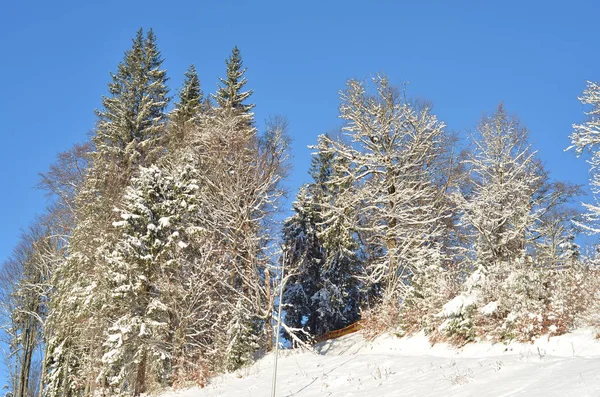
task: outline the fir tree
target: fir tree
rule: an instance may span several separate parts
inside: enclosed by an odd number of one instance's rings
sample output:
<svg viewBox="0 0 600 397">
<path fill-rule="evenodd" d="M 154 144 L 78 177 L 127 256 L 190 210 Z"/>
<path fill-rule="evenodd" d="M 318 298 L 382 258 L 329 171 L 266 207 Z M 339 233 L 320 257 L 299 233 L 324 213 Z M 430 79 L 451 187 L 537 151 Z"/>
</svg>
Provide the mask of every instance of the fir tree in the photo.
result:
<svg viewBox="0 0 600 397">
<path fill-rule="evenodd" d="M 314 308 L 313 296 L 317 293 L 320 280 L 320 268 L 323 262 L 324 254 L 322 244 L 318 236 L 318 223 L 320 223 L 319 213 L 306 186 L 301 188 L 293 205 L 294 215 L 285 221 L 283 233 L 284 246 L 286 250 L 286 260 L 290 265 L 292 273 L 298 273 L 289 280 L 283 297 L 286 313 L 286 324 L 293 328 L 302 328 L 306 326 L 306 331 L 317 336 L 317 330 L 313 328 L 317 325 L 318 314 Z"/>
<path fill-rule="evenodd" d="M 200 114 L 205 106 L 204 97 L 200 87 L 200 81 L 196 72 L 194 65 L 191 65 L 185 73 L 185 78 L 181 89 L 179 92 L 179 102 L 175 103 L 175 107 L 170 116 L 172 124 L 171 139 L 171 146 L 180 146 L 184 143 L 187 130 L 191 128 L 198 122 Z"/>
<path fill-rule="evenodd" d="M 52 300 L 49 321 L 50 334 L 48 342 L 47 369 L 49 379 L 46 392 L 48 396 L 77 396 L 91 393 L 98 387 L 102 388 L 106 386 L 95 382 L 103 351 L 102 340 L 108 326 L 111 298 L 111 292 L 107 287 L 105 270 L 108 265 L 105 254 L 118 238 L 116 231 L 112 226 L 115 216 L 113 209 L 121 206 L 124 190 L 141 165 L 154 162 L 162 151 L 162 141 L 166 119 L 164 111 L 168 102 L 165 70 L 161 69 L 162 59 L 156 45 L 156 39 L 151 29 L 145 37 L 141 28 L 108 85 L 110 96 L 103 98 L 103 109 L 97 111 L 98 121 L 93 139 L 95 150 L 90 157 L 90 167 L 73 203 L 76 225 L 70 238 L 66 259 L 57 267 L 53 280 L 56 290 Z"/>
<path fill-rule="evenodd" d="M 167 288 L 172 284 L 182 283 L 176 277 L 182 264 L 177 253 L 188 246 L 190 239 L 188 233 L 194 225 L 189 223 L 195 215 L 198 187 L 193 167 L 183 165 L 170 170 L 164 171 L 155 166 L 140 169 L 140 176 L 134 179 L 125 197 L 125 205 L 121 213 L 121 220 L 113 224 L 124 231 L 112 252 L 106 253 L 109 259 L 107 281 L 111 292 L 110 309 L 111 323 L 105 345 L 108 349 L 103 358 L 102 376 L 106 378 L 113 391 L 127 391 L 134 395 L 143 394 L 151 384 L 166 386 L 169 380 L 171 351 L 168 345 L 169 336 L 171 331 L 169 322 L 173 315 L 169 313 Z"/>
<path fill-rule="evenodd" d="M 253 362 L 254 353 L 259 350 L 260 346 L 259 342 L 260 326 L 256 319 L 252 318 L 240 300 L 238 300 L 234 310 L 233 315 L 227 327 L 227 335 L 229 343 L 227 347 L 225 367 L 227 371 L 234 371 Z"/>
<path fill-rule="evenodd" d="M 265 231 L 272 219 L 271 214 L 281 193 L 279 185 L 280 179 L 285 170 L 284 166 L 287 143 L 284 133 L 284 125 L 267 126 L 267 131 L 263 137 L 259 137 L 251 111 L 253 105 L 244 104 L 253 91 L 242 91 L 246 81 L 240 53 L 236 46 L 227 62 L 227 73 L 215 96 L 218 107 L 212 110 L 203 127 L 201 147 L 204 176 L 211 180 L 207 185 L 218 184 L 222 189 L 210 193 L 215 195 L 209 202 L 219 205 L 212 213 L 221 215 L 214 225 L 223 235 L 219 240 L 228 254 L 223 259 L 227 275 L 222 284 L 228 291 L 224 298 L 227 302 L 225 309 L 232 322 L 247 327 L 245 334 L 253 334 L 263 347 L 270 346 L 268 329 L 261 336 L 261 328 L 266 327 L 271 315 L 269 289 L 265 287 L 268 262 L 264 251 L 271 237 Z M 231 333 L 224 336 L 228 339 L 218 344 L 226 349 L 226 363 L 242 363 L 241 350 L 230 348 L 237 343 L 229 338 L 238 338 Z M 239 295 L 245 296 L 241 301 L 242 308 L 238 308 Z M 230 371 L 235 366 L 228 365 Z"/>
<path fill-rule="evenodd" d="M 98 122 L 93 140 L 100 155 L 118 163 L 122 170 L 131 171 L 134 166 L 146 164 L 156 158 L 156 154 L 159 150 L 166 120 L 165 110 L 169 101 L 168 94 L 166 70 L 160 68 L 163 61 L 156 45 L 156 38 L 152 30 L 149 30 L 145 38 L 141 28 L 134 37 L 132 48 L 126 52 L 123 60 L 118 66 L 117 73 L 111 74 L 112 80 L 109 84 L 110 97 L 103 97 L 103 109 L 97 110 Z"/>
<path fill-rule="evenodd" d="M 284 296 L 286 307 L 286 324 L 293 328 L 303 328 L 306 332 L 317 336 L 350 324 L 358 319 L 360 302 L 359 283 L 356 277 L 361 264 L 351 225 L 340 222 L 342 218 L 329 218 L 328 208 L 341 186 L 330 183 L 336 175 L 333 165 L 335 161 L 341 161 L 327 152 L 328 144 L 327 139 L 321 139 L 318 146 L 319 150 L 313 158 L 310 172 L 314 182 L 301 188 L 293 207 L 295 214 L 286 221 L 284 227 L 284 244 L 288 260 L 297 275 L 291 278 Z"/>
<path fill-rule="evenodd" d="M 220 83 L 215 98 L 219 107 L 224 108 L 235 109 L 247 114 L 255 106 L 251 104 L 244 104 L 244 101 L 248 99 L 252 94 L 253 90 L 245 91 L 241 91 L 248 80 L 244 76 L 246 69 L 243 65 L 241 54 L 237 46 L 235 46 L 232 51 L 231 55 L 226 61 L 226 65 L 227 69 L 225 78 L 220 78 Z"/>
</svg>

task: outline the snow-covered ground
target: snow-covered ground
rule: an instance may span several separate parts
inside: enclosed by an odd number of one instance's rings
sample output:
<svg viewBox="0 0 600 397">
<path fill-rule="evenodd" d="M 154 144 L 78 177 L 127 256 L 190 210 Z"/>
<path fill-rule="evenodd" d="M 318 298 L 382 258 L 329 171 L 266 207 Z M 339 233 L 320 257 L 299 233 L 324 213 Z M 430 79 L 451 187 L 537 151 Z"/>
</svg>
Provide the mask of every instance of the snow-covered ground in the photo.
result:
<svg viewBox="0 0 600 397">
<path fill-rule="evenodd" d="M 318 397 L 323 396 L 528 396 L 600 396 L 600 344 L 592 330 L 579 330 L 567 335 L 537 340 L 534 344 L 513 344 L 509 345 L 478 343 L 457 350 L 442 343 L 431 347 L 423 335 L 400 339 L 390 336 L 383 336 L 372 342 L 366 342 L 358 333 L 320 344 L 315 352 L 299 351 L 285 351 L 280 354 L 276 396 Z M 167 393 L 162 397 L 242 397 L 249 396 L 270 397 L 273 365 L 273 355 L 268 355 L 248 368 L 212 379 L 209 385 L 203 389 L 190 389 Z"/>
</svg>

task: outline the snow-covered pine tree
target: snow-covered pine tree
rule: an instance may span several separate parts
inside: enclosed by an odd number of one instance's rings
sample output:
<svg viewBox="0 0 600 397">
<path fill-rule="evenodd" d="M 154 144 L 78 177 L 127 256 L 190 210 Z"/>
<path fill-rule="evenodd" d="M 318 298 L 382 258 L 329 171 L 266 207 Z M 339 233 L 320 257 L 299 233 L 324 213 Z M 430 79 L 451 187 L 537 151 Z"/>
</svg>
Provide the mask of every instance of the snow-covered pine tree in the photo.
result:
<svg viewBox="0 0 600 397">
<path fill-rule="evenodd" d="M 145 392 L 152 386 L 167 386 L 171 375 L 171 354 L 170 337 L 171 331 L 168 290 L 170 285 L 179 283 L 180 269 L 183 265 L 177 252 L 189 246 L 190 234 L 196 225 L 188 223 L 196 219 L 198 187 L 194 169 L 190 166 L 182 165 L 172 169 L 162 170 L 155 166 L 140 169 L 140 175 L 134 178 L 126 193 L 120 221 L 113 224 L 123 232 L 112 252 L 108 253 L 107 282 L 110 289 L 110 301 L 106 303 L 111 322 L 105 344 L 108 349 L 102 358 L 103 366 L 100 377 L 109 383 L 110 395 L 138 395 Z"/>
<path fill-rule="evenodd" d="M 260 335 L 261 331 L 261 325 L 244 306 L 243 302 L 241 297 L 236 304 L 226 330 L 228 344 L 226 352 L 225 370 L 234 371 L 253 362 L 254 355 L 261 347 Z"/>
<path fill-rule="evenodd" d="M 358 278 L 361 273 L 363 262 L 359 256 L 359 245 L 355 240 L 350 225 L 338 224 L 338 231 L 336 235 L 329 234 L 321 237 L 326 254 L 320 268 L 319 288 L 311 297 L 312 310 L 315 314 L 310 329 L 316 335 L 320 335 L 330 331 L 342 328 L 353 323 L 359 319 L 359 313 L 363 294 L 361 290 L 362 284 Z M 328 232 L 335 230 L 335 226 L 328 228 Z"/>
<path fill-rule="evenodd" d="M 232 363 L 247 362 L 243 346 L 235 346 L 243 342 L 244 338 L 238 338 L 239 333 L 226 333 L 228 326 L 233 323 L 248 327 L 244 335 L 254 335 L 262 348 L 270 348 L 272 331 L 271 322 L 273 298 L 270 293 L 272 289 L 271 266 L 267 250 L 272 239 L 273 216 L 278 210 L 278 201 L 282 196 L 281 179 L 286 174 L 287 149 L 289 141 L 285 134 L 286 122 L 280 118 L 268 123 L 264 133 L 259 136 L 250 110 L 253 106 L 245 103 L 252 91 L 240 91 L 246 82 L 237 48 L 227 62 L 229 79 L 222 79 L 221 95 L 216 95 L 218 107 L 211 109 L 190 138 L 194 142 L 190 150 L 196 158 L 196 168 L 203 170 L 200 174 L 200 185 L 205 187 L 200 200 L 201 225 L 207 232 L 204 237 L 205 247 L 210 247 L 209 267 L 218 275 L 211 290 L 213 295 L 219 298 L 211 312 L 215 317 L 211 328 L 214 332 L 211 350 L 206 357 L 215 365 L 216 370 L 233 369 Z M 221 98 L 238 98 L 232 101 Z"/>
<path fill-rule="evenodd" d="M 138 165 L 150 165 L 157 157 L 161 149 L 166 119 L 165 110 L 169 101 L 168 94 L 166 70 L 160 68 L 163 60 L 156 44 L 156 38 L 151 28 L 145 36 L 141 28 L 137 33 L 131 49 L 127 51 L 115 74 L 111 74 L 112 81 L 109 85 L 110 97 L 103 97 L 103 109 L 97 110 L 98 122 L 93 139 L 98 153 L 116 162 L 121 171 L 127 179 Z"/>
<path fill-rule="evenodd" d="M 95 148 L 90 157 L 90 165 L 83 186 L 78 190 L 74 205 L 75 227 L 69 242 L 67 258 L 57 268 L 53 276 L 54 293 L 50 309 L 46 369 L 46 395 L 51 397 L 58 396 L 78 396 L 93 393 L 96 388 L 106 386 L 95 382 L 98 369 L 103 353 L 103 335 L 107 327 L 106 303 L 110 302 L 110 292 L 106 288 L 104 271 L 107 265 L 104 254 L 117 238 L 117 234 L 112 226 L 115 216 L 113 209 L 120 206 L 124 190 L 139 166 L 153 162 L 162 152 L 162 140 L 166 119 L 164 112 L 167 104 L 166 72 L 161 68 L 162 60 L 156 46 L 156 39 L 151 29 L 145 37 L 141 28 L 133 41 L 132 48 L 128 50 L 109 84 L 110 96 L 103 98 L 103 109 L 97 111 L 98 121 L 93 140 Z"/>
<path fill-rule="evenodd" d="M 247 81 L 245 74 L 247 69 L 243 67 L 243 63 L 240 52 L 236 45 L 226 62 L 226 77 L 219 80 L 217 93 L 213 95 L 217 105 L 212 111 L 212 118 L 213 126 L 208 128 L 214 129 L 218 124 L 225 124 L 218 128 L 231 130 L 230 136 L 221 136 L 220 139 L 230 141 L 227 145 L 235 149 L 238 156 L 243 155 L 249 164 L 253 159 L 259 140 L 254 121 L 254 115 L 252 111 L 255 105 L 246 102 L 254 91 L 250 90 L 243 91 Z"/>
<path fill-rule="evenodd" d="M 283 231 L 283 245 L 285 249 L 286 266 L 289 273 L 293 274 L 286 286 L 283 298 L 286 325 L 293 328 L 300 329 L 306 327 L 306 331 L 317 336 L 316 330 L 312 328 L 317 324 L 318 315 L 314 308 L 312 298 L 317 291 L 320 280 L 320 268 L 323 264 L 324 250 L 318 236 L 319 212 L 313 199 L 308 192 L 308 186 L 302 186 L 292 207 L 294 214 L 285 221 Z M 299 335 L 300 339 L 304 337 L 303 333 Z"/>
<path fill-rule="evenodd" d="M 217 92 L 214 96 L 218 106 L 221 108 L 229 108 L 238 110 L 249 115 L 251 110 L 255 105 L 244 103 L 252 94 L 253 90 L 243 91 L 243 88 L 248 81 L 244 75 L 247 70 L 243 66 L 240 50 L 235 45 L 230 56 L 226 61 L 226 78 L 219 78 L 220 82 Z"/>
<path fill-rule="evenodd" d="M 352 236 L 354 232 L 351 226 L 339 222 L 340 218 L 328 219 L 326 215 L 330 204 L 341 187 L 331 185 L 330 181 L 335 172 L 333 165 L 335 158 L 328 150 L 328 139 L 321 137 L 309 171 L 314 181 L 301 188 L 293 207 L 294 215 L 285 221 L 283 238 L 287 261 L 294 276 L 289 280 L 284 297 L 286 312 L 286 324 L 293 328 L 302 328 L 311 335 L 317 336 L 350 324 L 358 319 L 360 300 L 358 274 L 362 264 L 357 253 L 358 245 Z M 303 334 L 297 336 L 302 339 Z"/>
<path fill-rule="evenodd" d="M 203 93 L 200 87 L 200 81 L 194 65 L 191 65 L 185 73 L 185 78 L 183 82 L 181 90 L 179 92 L 179 99 L 170 115 L 171 122 L 169 136 L 170 134 L 169 146 L 171 150 L 178 147 L 185 146 L 186 138 L 186 131 L 196 126 L 200 118 L 200 114 L 205 106 Z"/>
<path fill-rule="evenodd" d="M 269 159 L 261 154 L 262 143 L 269 145 L 270 139 L 264 140 L 259 139 L 251 111 L 253 106 L 245 103 L 253 91 L 242 91 L 246 81 L 240 53 L 236 46 L 226 63 L 227 73 L 215 96 L 218 107 L 213 110 L 198 132 L 196 149 L 199 154 L 203 185 L 209 186 L 202 201 L 207 207 L 205 211 L 207 226 L 216 232 L 214 241 L 222 252 L 221 264 L 222 278 L 219 283 L 223 302 L 220 306 L 221 313 L 218 327 L 222 330 L 218 350 L 225 355 L 224 361 L 228 370 L 234 369 L 233 363 L 246 362 L 247 356 L 242 345 L 247 338 L 238 338 L 239 333 L 226 333 L 226 329 L 232 323 L 249 327 L 242 334 L 249 335 L 263 329 L 267 315 L 264 272 L 266 258 L 262 256 L 266 237 L 261 226 L 268 216 L 265 211 L 280 195 L 276 187 L 279 183 L 278 158 L 273 158 L 274 162 L 261 164 L 261 158 L 265 161 Z M 271 155 L 280 155 L 281 145 L 277 142 Z M 262 347 L 267 345 L 263 335 L 255 334 L 256 340 L 260 340 Z M 271 137 L 282 135 L 278 133 Z"/>
</svg>

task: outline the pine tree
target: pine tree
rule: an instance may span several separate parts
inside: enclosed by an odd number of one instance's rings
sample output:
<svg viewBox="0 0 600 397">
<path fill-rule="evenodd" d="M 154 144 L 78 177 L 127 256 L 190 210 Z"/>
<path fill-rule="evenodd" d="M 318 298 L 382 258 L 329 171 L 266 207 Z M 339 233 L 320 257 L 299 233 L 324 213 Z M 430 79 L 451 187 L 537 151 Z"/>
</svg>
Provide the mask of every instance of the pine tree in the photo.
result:
<svg viewBox="0 0 600 397">
<path fill-rule="evenodd" d="M 103 109 L 97 111 L 98 120 L 93 141 L 95 148 L 90 157 L 90 166 L 85 179 L 74 201 L 76 225 L 70 238 L 67 257 L 57 268 L 52 278 L 56 291 L 52 298 L 49 320 L 48 354 L 46 358 L 48 396 L 78 396 L 91 393 L 106 386 L 95 382 L 103 352 L 103 335 L 108 326 L 108 308 L 112 298 L 105 279 L 107 263 L 105 254 L 116 241 L 118 236 L 111 223 L 116 220 L 113 208 L 120 207 L 125 188 L 140 166 L 154 162 L 163 151 L 163 137 L 166 119 L 164 111 L 168 102 L 165 70 L 160 68 L 162 61 L 152 29 L 145 36 L 140 29 L 109 84 L 110 96 L 103 98 Z"/>
<path fill-rule="evenodd" d="M 177 147 L 184 144 L 187 130 L 194 127 L 199 120 L 201 111 L 205 106 L 204 97 L 200 87 L 200 81 L 195 68 L 192 64 L 185 73 L 185 78 L 181 89 L 179 92 L 179 102 L 176 103 L 174 109 L 171 113 L 170 118 L 172 123 L 171 128 L 171 138 L 170 147 Z"/>
<path fill-rule="evenodd" d="M 285 221 L 283 232 L 283 239 L 286 252 L 286 260 L 290 265 L 288 270 L 295 274 L 287 283 L 283 299 L 286 315 L 285 320 L 287 325 L 293 328 L 306 328 L 307 333 L 318 335 L 316 328 L 318 316 L 312 298 L 318 290 L 318 286 L 320 282 L 320 268 L 323 264 L 324 254 L 322 244 L 318 236 L 320 218 L 316 206 L 308 192 L 307 186 L 301 188 L 293 205 L 294 215 Z"/>
<path fill-rule="evenodd" d="M 335 172 L 333 166 L 335 158 L 324 149 L 329 147 L 326 139 L 321 139 L 318 146 L 319 150 L 313 158 L 310 173 L 314 182 L 301 188 L 293 207 L 294 215 L 286 220 L 284 227 L 284 245 L 286 249 L 286 257 L 296 275 L 290 279 L 284 297 L 286 308 L 286 324 L 293 328 L 302 328 L 310 334 L 317 336 L 350 324 L 358 319 L 360 302 L 359 283 L 356 277 L 362 264 L 358 254 L 358 245 L 352 236 L 353 230 L 351 225 L 343 224 L 327 218 L 328 208 L 340 187 L 329 184 Z M 303 334 L 298 334 L 299 339 L 304 339 Z"/>
<path fill-rule="evenodd" d="M 317 146 L 318 150 L 311 165 L 310 173 L 314 181 L 312 186 L 313 193 L 319 214 L 318 235 L 324 250 L 324 256 L 320 266 L 320 276 L 319 289 L 312 295 L 313 311 L 318 312 L 318 317 L 311 327 L 317 335 L 344 327 L 358 320 L 360 307 L 364 299 L 363 283 L 359 280 L 364 264 L 356 228 L 350 221 L 353 217 L 352 210 L 347 211 L 347 216 L 336 216 L 336 212 L 331 210 L 339 193 L 349 188 L 347 183 L 338 183 L 345 177 L 345 169 L 348 164 L 346 159 L 334 156 L 329 152 L 330 146 L 329 138 L 325 136 L 319 142 Z"/>
<path fill-rule="evenodd" d="M 286 153 L 288 141 L 285 135 L 285 123 L 276 122 L 267 126 L 266 132 L 260 137 L 254 123 L 251 111 L 252 106 L 244 103 L 253 92 L 241 92 L 246 81 L 239 51 L 236 47 L 227 62 L 227 78 L 221 80 L 222 84 L 215 96 L 218 107 L 212 110 L 201 129 L 198 149 L 206 185 L 221 187 L 207 190 L 206 202 L 212 207 L 208 211 L 214 218 L 208 221 L 211 228 L 221 233 L 217 240 L 224 253 L 222 263 L 224 276 L 219 285 L 226 291 L 222 296 L 224 301 L 223 310 L 234 323 L 248 327 L 244 333 L 248 335 L 253 333 L 263 349 L 271 345 L 269 324 L 272 316 L 270 289 L 269 259 L 265 252 L 272 238 L 267 231 L 272 227 L 273 214 L 277 209 L 277 203 L 282 194 L 280 182 L 285 172 Z M 244 360 L 239 349 L 231 349 L 233 334 L 229 334 L 217 343 L 220 351 L 225 351 L 225 363 L 240 363 Z M 242 308 L 238 308 L 240 295 Z"/>
<path fill-rule="evenodd" d="M 127 51 L 115 74 L 111 74 L 112 80 L 109 86 L 110 97 L 103 97 L 103 109 L 96 111 L 98 122 L 93 140 L 99 154 L 117 163 L 121 171 L 131 173 L 137 165 L 148 165 L 155 159 L 161 145 L 166 119 L 165 110 L 169 101 L 168 94 L 166 70 L 160 68 L 163 61 L 156 45 L 156 38 L 151 28 L 145 37 L 141 28 L 137 33 L 131 49 Z"/>
<path fill-rule="evenodd" d="M 137 395 L 146 391 L 150 384 L 165 386 L 169 383 L 171 360 L 171 350 L 168 342 L 171 329 L 167 291 L 168 285 L 180 283 L 177 277 L 182 264 L 177 253 L 189 245 L 188 233 L 194 225 L 187 223 L 195 218 L 198 185 L 192 166 L 183 165 L 171 170 L 164 171 L 155 166 L 140 169 L 140 175 L 132 180 L 132 185 L 127 191 L 120 221 L 114 223 L 123 233 L 112 252 L 106 253 L 109 259 L 107 279 L 112 299 L 105 304 L 110 305 L 111 324 L 105 344 L 108 349 L 103 358 L 102 377 L 106 378 L 114 393 L 119 391 Z"/>
<path fill-rule="evenodd" d="M 259 339 L 260 331 L 260 326 L 256 319 L 251 317 L 241 300 L 238 300 L 229 323 L 226 329 L 228 342 L 226 356 L 225 369 L 229 371 L 234 371 L 242 367 L 250 364 L 253 360 L 255 352 L 259 351 L 260 345 Z"/>
<path fill-rule="evenodd" d="M 240 51 L 236 45 L 232 51 L 231 55 L 226 61 L 226 65 L 227 69 L 225 78 L 220 78 L 220 83 L 215 98 L 219 107 L 223 108 L 236 109 L 243 113 L 249 113 L 254 106 L 251 104 L 244 104 L 244 101 L 248 99 L 252 94 L 253 90 L 245 91 L 241 91 L 248 80 L 244 76 L 246 69 L 243 64 Z"/>
</svg>

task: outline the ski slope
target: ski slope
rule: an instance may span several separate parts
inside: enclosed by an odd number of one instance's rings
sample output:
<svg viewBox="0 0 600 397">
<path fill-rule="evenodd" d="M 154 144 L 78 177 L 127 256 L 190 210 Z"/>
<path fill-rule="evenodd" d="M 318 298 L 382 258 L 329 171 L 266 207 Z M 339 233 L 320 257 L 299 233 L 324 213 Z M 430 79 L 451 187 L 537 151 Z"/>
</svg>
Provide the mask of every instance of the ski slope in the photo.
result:
<svg viewBox="0 0 600 397">
<path fill-rule="evenodd" d="M 400 339 L 392 336 L 383 336 L 372 342 L 365 341 L 358 333 L 322 343 L 313 351 L 286 351 L 280 353 L 277 386 L 277 396 L 319 397 L 324 396 L 444 396 L 578 396 L 600 396 L 600 344 L 592 330 L 584 329 L 558 337 L 542 338 L 531 344 L 497 344 L 479 343 L 456 349 L 442 343 L 432 347 L 423 335 Z M 196 388 L 168 392 L 162 397 L 242 397 L 249 396 L 270 397 L 274 355 L 267 355 L 252 366 L 233 373 L 216 377 L 203 389 Z"/>
</svg>

